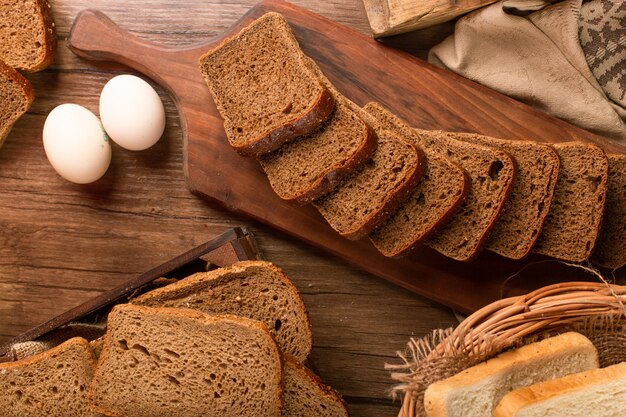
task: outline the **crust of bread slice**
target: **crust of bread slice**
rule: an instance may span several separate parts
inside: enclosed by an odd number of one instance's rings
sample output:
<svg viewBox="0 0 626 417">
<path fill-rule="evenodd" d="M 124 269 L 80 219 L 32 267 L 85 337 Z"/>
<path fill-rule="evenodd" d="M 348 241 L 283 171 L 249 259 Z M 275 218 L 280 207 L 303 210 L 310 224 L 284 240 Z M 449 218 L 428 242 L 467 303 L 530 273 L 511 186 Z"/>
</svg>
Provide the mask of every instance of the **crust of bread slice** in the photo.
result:
<svg viewBox="0 0 626 417">
<path fill-rule="evenodd" d="M 44 39 L 45 37 L 45 52 L 43 55 L 41 60 L 35 65 L 29 68 L 23 68 L 24 71 L 29 72 L 38 72 L 48 67 L 52 63 L 57 45 L 56 26 L 52 16 L 52 8 L 48 0 L 37 0 L 39 6 L 38 11 L 43 23 L 43 29 L 45 32 Z"/>
<path fill-rule="evenodd" d="M 7 117 L 7 122 L 0 126 L 0 147 L 10 132 L 13 125 L 31 106 L 35 98 L 33 90 L 31 85 L 27 79 L 14 69 L 0 60 L 0 78 L 1 78 L 17 85 L 22 94 L 22 98 L 24 102 L 21 107 L 12 114 Z"/>
<path fill-rule="evenodd" d="M 425 392 L 424 405 L 428 417 L 480 417 L 491 415 L 494 406 L 511 390 L 534 383 L 596 368 L 598 367 L 598 352 L 590 341 L 582 335 L 574 332 L 569 332 L 506 352 L 463 371 L 449 378 L 431 384 Z"/>
<path fill-rule="evenodd" d="M 505 396 L 494 410 L 493 417 L 538 417 L 546 415 L 553 417 L 580 417 L 584 416 L 621 417 L 626 413 L 626 361 L 612 366 L 570 375 L 564 377 L 535 384 L 512 391 Z M 553 410 L 558 410 L 556 415 Z"/>
</svg>

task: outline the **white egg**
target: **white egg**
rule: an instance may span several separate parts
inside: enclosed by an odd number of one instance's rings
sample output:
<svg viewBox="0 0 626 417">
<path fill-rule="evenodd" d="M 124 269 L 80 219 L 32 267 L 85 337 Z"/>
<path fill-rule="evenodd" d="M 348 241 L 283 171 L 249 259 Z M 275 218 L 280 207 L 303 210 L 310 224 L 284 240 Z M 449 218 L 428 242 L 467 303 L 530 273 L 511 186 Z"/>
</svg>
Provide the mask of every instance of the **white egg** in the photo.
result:
<svg viewBox="0 0 626 417">
<path fill-rule="evenodd" d="M 161 137 L 165 128 L 165 113 L 163 104 L 155 90 L 145 81 L 138 77 L 131 75 L 120 75 L 109 80 L 101 92 L 99 108 L 102 123 L 107 133 L 112 140 L 125 149 L 137 151 L 146 149 L 154 145 Z"/>
<path fill-rule="evenodd" d="M 43 130 L 43 143 L 46 155 L 56 172 L 64 178 L 72 182 L 82 184 L 94 182 L 103 176 L 109 167 L 111 160 L 111 147 L 107 136 L 98 118 L 89 110 L 79 105 L 70 103 L 57 106 L 47 116 Z"/>
</svg>

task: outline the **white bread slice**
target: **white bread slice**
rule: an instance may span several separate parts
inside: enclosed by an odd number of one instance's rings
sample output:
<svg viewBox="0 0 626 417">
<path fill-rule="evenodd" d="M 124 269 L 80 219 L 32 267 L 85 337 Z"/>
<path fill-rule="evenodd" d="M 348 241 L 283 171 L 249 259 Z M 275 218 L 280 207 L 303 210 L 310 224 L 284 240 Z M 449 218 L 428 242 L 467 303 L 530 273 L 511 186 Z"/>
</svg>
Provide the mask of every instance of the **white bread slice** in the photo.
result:
<svg viewBox="0 0 626 417">
<path fill-rule="evenodd" d="M 570 374 L 598 368 L 598 357 L 597 350 L 587 338 L 577 333 L 569 332 L 515 349 L 501 354 L 444 380 L 439 381 L 429 386 L 425 393 L 424 404 L 428 417 L 482 417 L 491 416 L 493 409 L 509 391 L 538 382 L 561 377 Z"/>
<path fill-rule="evenodd" d="M 95 365 L 95 359 L 87 341 L 82 338 L 72 338 L 58 346 L 47 351 L 15 362 L 0 363 L 0 414 L 4 417 L 24 417 L 35 416 L 58 417 L 94 417 L 100 415 L 91 411 L 87 399 L 87 389 L 91 381 Z"/>
<path fill-rule="evenodd" d="M 595 369 L 553 380 L 547 381 L 512 391 L 505 396 L 494 411 L 493 417 L 622 417 L 626 415 L 626 361 L 622 363 L 600 369 Z"/>
<path fill-rule="evenodd" d="M 348 417 L 349 414 L 345 404 L 337 392 L 322 383 L 320 379 L 308 369 L 289 356 L 285 356 L 283 368 L 284 380 L 284 396 L 283 417 Z"/>
<path fill-rule="evenodd" d="M 205 416 L 238 417 L 243 416 L 280 417 L 282 405 L 282 364 L 280 352 L 266 326 L 258 321 L 228 315 L 214 316 L 187 309 L 155 308 L 123 304 L 115 306 L 109 316 L 103 347 L 89 392 L 89 399 L 93 409 L 110 416 L 156 417 L 163 416 L 192 417 Z"/>
<path fill-rule="evenodd" d="M 261 321 L 270 329 L 283 353 L 289 354 L 302 363 L 312 350 L 312 330 L 304 303 L 297 289 L 281 269 L 268 262 L 258 261 L 243 261 L 226 268 L 222 268 L 209 272 L 196 274 L 164 287 L 153 290 L 129 302 L 134 304 L 158 307 L 188 308 L 210 314 L 231 314 Z"/>
</svg>

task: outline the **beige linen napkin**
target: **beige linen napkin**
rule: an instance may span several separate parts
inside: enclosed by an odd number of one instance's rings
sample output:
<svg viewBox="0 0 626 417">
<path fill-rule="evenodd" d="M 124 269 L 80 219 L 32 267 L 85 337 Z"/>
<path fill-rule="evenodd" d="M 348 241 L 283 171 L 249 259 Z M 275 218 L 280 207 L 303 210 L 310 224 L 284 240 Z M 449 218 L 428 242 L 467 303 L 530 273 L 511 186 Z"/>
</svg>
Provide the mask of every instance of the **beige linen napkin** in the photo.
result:
<svg viewBox="0 0 626 417">
<path fill-rule="evenodd" d="M 429 62 L 455 72 L 571 123 L 610 138 L 626 141 L 626 1 L 596 0 L 583 3 L 579 0 L 566 0 L 525 16 L 510 14 L 503 10 L 503 2 L 499 2 L 463 17 L 457 22 L 454 33 L 430 51 Z"/>
</svg>

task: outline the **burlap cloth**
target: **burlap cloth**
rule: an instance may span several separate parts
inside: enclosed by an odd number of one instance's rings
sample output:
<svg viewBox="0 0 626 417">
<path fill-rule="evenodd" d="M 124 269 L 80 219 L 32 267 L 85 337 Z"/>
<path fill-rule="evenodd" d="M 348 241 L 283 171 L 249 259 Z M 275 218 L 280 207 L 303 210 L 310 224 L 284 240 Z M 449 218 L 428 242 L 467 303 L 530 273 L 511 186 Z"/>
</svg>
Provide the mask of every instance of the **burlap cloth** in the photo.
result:
<svg viewBox="0 0 626 417">
<path fill-rule="evenodd" d="M 429 62 L 452 71 L 503 93 L 538 109 L 596 133 L 613 139 L 626 141 L 626 0 L 596 0 L 585 2 L 581 0 L 566 0 L 546 7 L 524 17 L 504 10 L 502 6 L 519 5 L 517 12 L 523 12 L 524 5 L 538 2 L 499 2 L 463 17 L 456 24 L 455 33 L 429 51 Z"/>
</svg>

